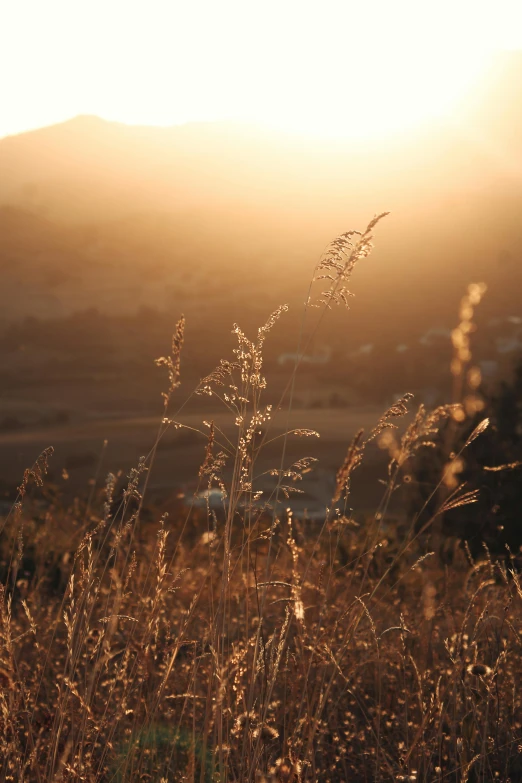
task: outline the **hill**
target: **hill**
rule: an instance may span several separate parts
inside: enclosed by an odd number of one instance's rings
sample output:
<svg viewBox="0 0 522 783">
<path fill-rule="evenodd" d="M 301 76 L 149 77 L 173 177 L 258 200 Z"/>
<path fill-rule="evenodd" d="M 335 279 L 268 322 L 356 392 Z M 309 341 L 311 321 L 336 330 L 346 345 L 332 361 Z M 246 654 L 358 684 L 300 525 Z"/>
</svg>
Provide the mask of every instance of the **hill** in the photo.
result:
<svg viewBox="0 0 522 783">
<path fill-rule="evenodd" d="M 469 279 L 485 278 L 494 285 L 497 274 L 508 277 L 518 270 L 522 242 L 519 215 L 522 204 L 522 55 L 514 54 L 499 63 L 479 93 L 462 106 L 453 121 L 378 143 L 321 142 L 230 123 L 201 123 L 169 128 L 134 127 L 90 117 L 79 117 L 54 126 L 0 140 L 0 271 L 8 291 L 6 315 L 58 313 L 93 305 L 121 312 L 154 302 L 162 308 L 172 303 L 164 296 L 166 284 L 179 285 L 186 274 L 199 287 L 201 274 L 209 287 L 218 276 L 225 289 L 240 284 L 252 292 L 270 276 L 274 301 L 293 295 L 300 302 L 315 260 L 327 241 L 346 228 L 362 227 L 375 212 L 385 209 L 393 211 L 369 266 L 358 271 L 357 287 L 370 325 L 379 309 L 398 309 L 401 321 L 423 317 L 448 302 L 452 309 Z"/>
</svg>

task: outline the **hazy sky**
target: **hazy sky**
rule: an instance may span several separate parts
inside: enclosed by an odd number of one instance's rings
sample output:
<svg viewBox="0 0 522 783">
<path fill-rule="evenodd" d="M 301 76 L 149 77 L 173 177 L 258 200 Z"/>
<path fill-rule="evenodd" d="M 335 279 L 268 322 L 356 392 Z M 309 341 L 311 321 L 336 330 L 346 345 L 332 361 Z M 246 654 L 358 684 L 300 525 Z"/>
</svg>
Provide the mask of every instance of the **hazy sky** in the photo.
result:
<svg viewBox="0 0 522 783">
<path fill-rule="evenodd" d="M 166 125 L 195 120 L 242 119 L 312 134 L 359 136 L 385 134 L 448 112 L 478 78 L 492 48 L 522 48 L 522 5 L 521 0 L 488 2 L 450 0 L 402 2 L 398 0 L 340 2 L 295 0 L 145 0 L 4 0 L 0 7 L 0 136 L 58 122 L 78 114 L 93 114 L 123 122 Z"/>
</svg>

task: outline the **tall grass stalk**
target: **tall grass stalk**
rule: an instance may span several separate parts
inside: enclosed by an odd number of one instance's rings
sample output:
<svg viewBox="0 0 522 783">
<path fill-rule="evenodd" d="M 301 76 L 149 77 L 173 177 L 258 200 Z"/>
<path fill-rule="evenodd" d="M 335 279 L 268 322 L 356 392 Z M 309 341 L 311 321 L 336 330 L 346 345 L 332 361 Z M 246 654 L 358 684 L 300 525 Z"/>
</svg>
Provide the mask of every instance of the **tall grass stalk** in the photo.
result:
<svg viewBox="0 0 522 783">
<path fill-rule="evenodd" d="M 13 511 L 4 518 L 0 543 L 3 580 L 0 597 L 0 778 L 7 781 L 167 781 L 261 783 L 265 781 L 462 780 L 519 779 L 522 706 L 516 683 L 522 673 L 520 650 L 522 596 L 514 554 L 507 564 L 489 557 L 485 565 L 468 560 L 464 549 L 455 541 L 453 568 L 445 568 L 427 547 L 424 534 L 439 516 L 475 501 L 476 495 L 457 483 L 426 522 L 422 516 L 440 490 L 444 474 L 423 505 L 400 531 L 389 511 L 397 491 L 405 492 L 418 451 L 432 448 L 456 409 L 454 404 L 410 414 L 411 394 L 394 402 L 367 435 L 360 430 L 349 445 L 322 520 L 313 522 L 292 511 L 292 499 L 316 461 L 307 455 L 288 465 L 289 437 L 315 438 L 313 430 L 290 430 L 297 376 L 305 352 L 331 307 L 348 304 L 347 284 L 356 265 L 371 252 L 373 231 L 385 213 L 374 218 L 364 231 L 343 233 L 326 248 L 316 268 L 303 309 L 294 367 L 277 407 L 287 406 L 285 434 L 273 437 L 271 406 L 264 404 L 263 348 L 288 308 L 280 306 L 251 340 L 234 324 L 237 345 L 233 359 L 224 359 L 172 413 L 181 378 L 185 319 L 178 320 L 170 354 L 157 360 L 169 377 L 155 443 L 124 481 L 111 473 L 82 505 L 41 507 L 32 501 L 30 487 L 42 488 L 51 451 L 46 451 L 24 475 Z M 210 397 L 226 407 L 236 427 L 233 438 L 210 420 L 197 429 L 206 444 L 192 501 L 173 519 L 161 515 L 155 537 L 143 516 L 158 446 L 168 431 L 183 429 L 183 410 L 194 394 Z M 363 524 L 350 513 L 351 485 L 373 442 L 390 452 L 384 489 Z M 264 447 L 278 441 L 282 449 L 265 496 L 258 487 L 256 466 Z M 452 459 L 457 460 L 487 426 L 485 420 Z M 209 490 L 221 491 L 222 508 L 210 507 Z M 312 312 L 318 315 L 308 335 L 306 331 Z M 71 550 L 71 530 L 81 539 Z M 206 490 L 207 509 L 198 502 Z"/>
</svg>

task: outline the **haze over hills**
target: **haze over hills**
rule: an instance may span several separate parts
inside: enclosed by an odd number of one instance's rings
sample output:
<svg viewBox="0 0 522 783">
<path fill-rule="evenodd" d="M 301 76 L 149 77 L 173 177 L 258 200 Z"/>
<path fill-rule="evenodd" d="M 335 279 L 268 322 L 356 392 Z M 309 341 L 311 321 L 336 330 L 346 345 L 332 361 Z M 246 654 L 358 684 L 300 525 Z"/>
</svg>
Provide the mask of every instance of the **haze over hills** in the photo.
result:
<svg viewBox="0 0 522 783">
<path fill-rule="evenodd" d="M 473 358 L 483 366 L 485 379 L 507 377 L 522 346 L 522 54 L 503 60 L 480 91 L 461 108 L 452 122 L 373 143 L 314 140 L 232 123 L 203 123 L 167 128 L 133 127 L 88 116 L 0 140 L 0 359 L 4 378 L 0 395 L 0 462 L 17 477 L 51 435 L 70 437 L 69 450 L 92 452 L 94 440 L 75 446 L 75 425 L 90 429 L 93 418 L 157 415 L 165 380 L 152 360 L 168 351 L 171 331 L 181 311 L 188 317 L 182 364 L 183 391 L 190 390 L 223 358 L 232 357 L 234 321 L 250 335 L 285 301 L 292 306 L 265 345 L 265 366 L 274 405 L 289 380 L 302 310 L 313 268 L 326 244 L 340 232 L 365 226 L 377 212 L 392 211 L 376 230 L 374 253 L 354 270 L 350 314 L 334 308 L 307 349 L 294 404 L 301 409 L 383 405 L 407 390 L 429 405 L 450 400 L 450 329 L 457 323 L 459 302 L 469 282 L 485 280 L 489 290 L 477 313 L 478 333 L 473 338 Z M 125 443 L 114 457 L 116 464 L 130 465 L 136 454 Z M 344 457 L 325 444 L 324 453 L 336 464 Z M 107 436 L 120 445 L 122 432 L 116 423 Z M 209 402 L 198 397 L 191 405 Z"/>
<path fill-rule="evenodd" d="M 168 128 L 134 127 L 85 116 L 54 126 L 0 140 L 0 272 L 5 296 L 3 317 L 61 315 L 93 305 L 106 312 L 132 312 L 144 305 L 168 308 L 191 290 L 227 298 L 226 292 L 273 291 L 273 305 L 290 296 L 301 302 L 313 265 L 326 242 L 347 228 L 362 228 L 377 211 L 390 210 L 393 214 L 380 228 L 375 255 L 356 275 L 355 323 L 376 322 L 386 300 L 401 322 L 421 316 L 428 322 L 447 307 L 454 309 L 465 283 L 484 277 L 502 298 L 501 307 L 515 307 L 498 280 L 519 275 L 522 239 L 519 217 L 522 200 L 522 54 L 512 54 L 499 63 L 480 93 L 461 108 L 453 123 L 369 144 L 306 139 L 231 123 L 201 123 Z"/>
</svg>

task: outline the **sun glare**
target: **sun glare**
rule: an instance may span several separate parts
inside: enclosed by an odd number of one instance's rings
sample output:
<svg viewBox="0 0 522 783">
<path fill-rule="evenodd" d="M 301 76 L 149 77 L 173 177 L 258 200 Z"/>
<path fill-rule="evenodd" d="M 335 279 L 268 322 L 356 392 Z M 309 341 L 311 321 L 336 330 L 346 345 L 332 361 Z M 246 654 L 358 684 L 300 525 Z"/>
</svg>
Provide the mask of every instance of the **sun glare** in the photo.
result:
<svg viewBox="0 0 522 783">
<path fill-rule="evenodd" d="M 253 121 L 295 133 L 318 137 L 366 139 L 389 136 L 451 115 L 479 82 L 480 77 L 487 67 L 488 58 L 483 54 L 450 56 L 446 53 L 443 58 L 432 52 L 410 51 L 382 51 L 371 56 L 362 51 L 346 58 L 343 69 L 331 71 L 327 61 L 314 62 L 300 81 L 292 84 L 274 72 L 271 81 L 273 88 L 264 100 L 244 104 L 242 110 Z"/>
<path fill-rule="evenodd" d="M 193 121 L 240 120 L 313 136 L 362 138 L 386 136 L 451 113 L 477 81 L 488 60 L 484 52 L 493 50 L 500 39 L 476 7 L 471 18 L 465 6 L 452 3 L 444 12 L 444 0 L 434 10 L 419 2 L 373 3 L 325 0 L 321 3 L 267 0 L 263 4 L 226 0 L 220 3 L 203 0 L 182 3 L 175 0 L 151 0 L 147 3 L 118 0 L 93 0 L 89 3 L 71 3 L 64 0 L 20 0 L 0 12 L 0 25 L 5 32 L 0 51 L 0 68 L 11 77 L 4 81 L 0 135 L 56 122 L 78 114 L 95 114 L 108 119 L 137 124 L 170 125 Z"/>
</svg>

